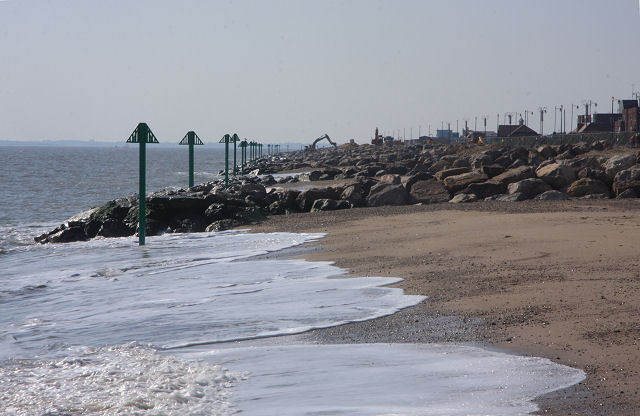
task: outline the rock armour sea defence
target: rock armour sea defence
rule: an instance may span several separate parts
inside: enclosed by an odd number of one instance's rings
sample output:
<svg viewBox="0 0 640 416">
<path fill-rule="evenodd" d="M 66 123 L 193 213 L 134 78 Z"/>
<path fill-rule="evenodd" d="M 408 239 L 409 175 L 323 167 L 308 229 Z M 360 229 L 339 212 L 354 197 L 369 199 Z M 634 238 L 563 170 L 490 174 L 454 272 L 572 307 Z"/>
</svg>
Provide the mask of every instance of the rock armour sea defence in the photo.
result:
<svg viewBox="0 0 640 416">
<path fill-rule="evenodd" d="M 300 212 L 314 212 L 372 206 L 440 203 L 444 202 L 467 203 L 482 200 L 516 202 L 529 199 L 550 200 L 573 198 L 634 198 L 640 195 L 640 168 L 638 152 L 627 148 L 614 148 L 605 141 L 553 146 L 546 145 L 535 148 L 469 145 L 463 144 L 435 146 L 429 145 L 419 146 L 394 143 L 379 146 L 367 145 L 349 145 L 313 151 L 298 151 L 261 158 L 250 163 L 251 175 L 233 179 L 226 190 L 220 181 L 206 183 L 187 189 L 165 190 L 147 195 L 147 217 L 146 234 L 150 236 L 168 232 L 195 232 L 221 230 L 257 222 L 269 215 L 283 215 Z M 99 237 L 118 237 L 135 235 L 138 230 L 138 196 L 113 200 L 75 216 L 51 231 L 35 238 L 36 242 L 47 243 L 79 241 Z M 305 172 L 275 179 L 271 174 L 295 170 Z M 318 181 L 333 181 L 331 186 L 318 186 L 309 189 L 307 184 Z M 297 182 L 307 185 L 297 190 Z"/>
</svg>

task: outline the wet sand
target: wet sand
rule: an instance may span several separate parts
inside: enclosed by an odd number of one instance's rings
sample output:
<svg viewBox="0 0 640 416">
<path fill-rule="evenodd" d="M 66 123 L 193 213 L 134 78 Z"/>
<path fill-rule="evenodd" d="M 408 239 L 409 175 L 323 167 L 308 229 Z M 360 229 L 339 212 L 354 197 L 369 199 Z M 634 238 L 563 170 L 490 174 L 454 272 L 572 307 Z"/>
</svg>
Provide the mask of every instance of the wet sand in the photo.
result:
<svg viewBox="0 0 640 416">
<path fill-rule="evenodd" d="M 327 236 L 302 256 L 309 260 L 330 260 L 357 276 L 392 276 L 406 279 L 399 285 L 408 293 L 429 296 L 426 301 L 389 317 L 312 332 L 304 336 L 322 342 L 454 342 L 469 343 L 526 355 L 542 356 L 585 371 L 588 377 L 582 384 L 537 399 L 544 415 L 637 415 L 640 411 L 640 279 L 638 233 L 640 229 L 640 200 L 573 200 L 569 201 L 527 201 L 519 203 L 483 202 L 463 205 L 443 204 L 420 206 L 385 207 L 274 216 L 251 229 L 257 231 L 325 232 Z"/>
</svg>

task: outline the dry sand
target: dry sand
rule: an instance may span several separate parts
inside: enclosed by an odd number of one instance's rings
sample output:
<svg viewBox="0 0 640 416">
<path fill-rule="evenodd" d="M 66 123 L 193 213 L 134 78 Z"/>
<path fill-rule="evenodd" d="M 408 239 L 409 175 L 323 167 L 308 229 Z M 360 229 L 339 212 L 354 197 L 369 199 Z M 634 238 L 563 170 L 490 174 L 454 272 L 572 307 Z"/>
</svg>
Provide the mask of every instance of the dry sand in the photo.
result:
<svg viewBox="0 0 640 416">
<path fill-rule="evenodd" d="M 582 369 L 587 373 L 587 380 L 579 385 L 538 399 L 542 414 L 561 415 L 640 415 L 640 280 L 638 236 L 640 229 L 640 201 L 579 200 L 574 201 L 506 203 L 486 202 L 463 205 L 442 204 L 423 206 L 369 208 L 274 217 L 251 229 L 258 231 L 326 232 L 328 236 L 320 242 L 322 249 L 303 254 L 307 260 L 332 260 L 356 276 L 396 276 L 406 279 L 399 285 L 409 294 L 427 295 L 428 299 L 419 305 L 386 318 L 314 332 L 308 336 L 328 342 L 469 342 L 522 354 L 546 357 L 556 362 Z"/>
</svg>

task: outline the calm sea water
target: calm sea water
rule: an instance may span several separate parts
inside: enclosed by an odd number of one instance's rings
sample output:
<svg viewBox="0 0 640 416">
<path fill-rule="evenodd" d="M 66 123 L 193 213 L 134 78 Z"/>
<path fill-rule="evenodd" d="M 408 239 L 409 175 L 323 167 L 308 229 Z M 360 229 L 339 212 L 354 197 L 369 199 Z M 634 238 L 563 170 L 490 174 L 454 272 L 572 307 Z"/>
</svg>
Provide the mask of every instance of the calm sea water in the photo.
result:
<svg viewBox="0 0 640 416">
<path fill-rule="evenodd" d="M 385 287 L 399 279 L 346 277 L 344 271 L 327 262 L 255 258 L 261 254 L 276 252 L 324 237 L 318 234 L 256 234 L 237 232 L 162 235 L 150 237 L 145 247 L 139 247 L 135 238 L 102 239 L 61 245 L 34 245 L 32 236 L 84 209 L 137 191 L 137 150 L 132 148 L 38 148 L 0 148 L 0 182 L 0 411 L 1 415 L 227 415 L 241 412 L 248 415 L 466 415 L 470 414 L 521 415 L 537 409 L 531 401 L 537 395 L 581 381 L 584 373 L 542 359 L 521 357 L 454 345 L 307 345 L 286 336 L 311 329 L 380 317 L 425 300 L 421 297 L 405 295 L 401 290 Z M 186 149 L 149 148 L 149 190 L 186 185 Z M 196 181 L 213 179 L 222 165 L 222 154 L 214 148 L 196 153 Z"/>
</svg>

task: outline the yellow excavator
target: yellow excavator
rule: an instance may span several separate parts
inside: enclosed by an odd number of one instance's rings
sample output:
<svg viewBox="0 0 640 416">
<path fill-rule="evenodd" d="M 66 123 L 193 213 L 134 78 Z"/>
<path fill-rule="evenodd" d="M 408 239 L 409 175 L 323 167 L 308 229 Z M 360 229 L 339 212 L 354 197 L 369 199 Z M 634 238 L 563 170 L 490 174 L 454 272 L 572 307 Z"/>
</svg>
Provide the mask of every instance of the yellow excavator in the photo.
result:
<svg viewBox="0 0 640 416">
<path fill-rule="evenodd" d="M 320 141 L 325 139 L 332 145 L 337 148 L 337 144 L 331 140 L 328 134 L 324 134 L 324 135 L 315 139 L 313 143 L 305 148 L 307 150 L 315 150 L 316 148 L 316 144 Z"/>
</svg>

